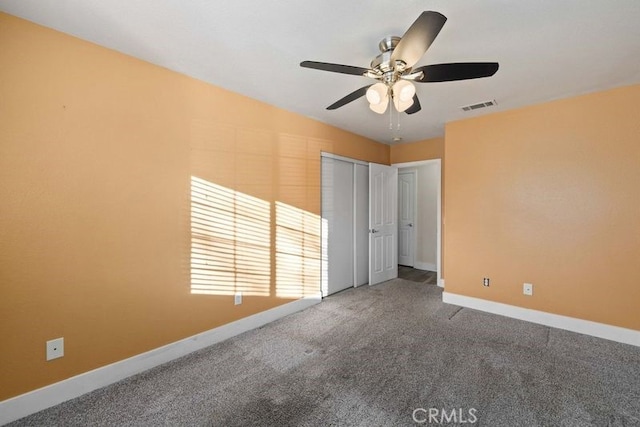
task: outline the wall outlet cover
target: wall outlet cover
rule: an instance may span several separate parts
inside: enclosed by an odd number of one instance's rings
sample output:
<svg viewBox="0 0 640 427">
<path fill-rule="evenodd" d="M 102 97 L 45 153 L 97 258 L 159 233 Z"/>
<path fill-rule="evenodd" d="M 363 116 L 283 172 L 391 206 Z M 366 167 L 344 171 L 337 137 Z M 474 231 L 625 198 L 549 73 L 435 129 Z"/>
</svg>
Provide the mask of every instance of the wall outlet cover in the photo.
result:
<svg viewBox="0 0 640 427">
<path fill-rule="evenodd" d="M 59 358 L 64 356 L 64 338 L 61 337 L 56 339 L 50 340 L 46 342 L 46 360 L 49 361 L 54 359 Z"/>
</svg>

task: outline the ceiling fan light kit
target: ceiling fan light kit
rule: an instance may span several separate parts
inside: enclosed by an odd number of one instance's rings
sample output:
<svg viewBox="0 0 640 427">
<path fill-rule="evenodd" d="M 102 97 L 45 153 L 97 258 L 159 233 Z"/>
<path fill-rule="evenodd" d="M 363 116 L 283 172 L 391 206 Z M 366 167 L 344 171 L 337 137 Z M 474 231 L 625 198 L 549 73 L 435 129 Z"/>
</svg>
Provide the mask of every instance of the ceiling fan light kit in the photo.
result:
<svg viewBox="0 0 640 427">
<path fill-rule="evenodd" d="M 407 80 L 399 80 L 393 85 L 392 89 L 394 105 L 398 112 L 403 112 L 405 111 L 414 104 L 413 98 L 416 92 L 415 86 Z"/>
<path fill-rule="evenodd" d="M 369 106 L 371 110 L 379 114 L 384 114 L 387 109 L 388 103 L 389 105 L 389 101 L 388 97 L 385 97 L 380 103 L 376 104 L 370 104 Z"/>
<path fill-rule="evenodd" d="M 404 102 L 411 101 L 416 92 L 415 86 L 407 80 L 399 80 L 392 86 L 393 93 L 395 99 L 397 97 L 400 101 Z"/>
<path fill-rule="evenodd" d="M 368 102 L 372 105 L 378 105 L 384 102 L 388 97 L 388 89 L 386 85 L 382 83 L 377 83 L 372 85 L 367 89 L 366 94 L 366 98 Z"/>
<path fill-rule="evenodd" d="M 377 80 L 377 83 L 358 89 L 326 108 L 332 110 L 341 107 L 365 95 L 371 109 L 380 115 L 386 111 L 390 97 L 396 111 L 414 114 L 422 109 L 413 82 L 421 83 L 455 81 L 493 76 L 500 66 L 495 62 L 451 63 L 427 65 L 413 69 L 414 65 L 421 59 L 443 27 L 447 19 L 444 15 L 433 11 L 424 11 L 409 28 L 402 37 L 392 36 L 385 37 L 379 44 L 380 54 L 374 58 L 368 69 L 360 67 L 338 64 L 310 61 L 302 61 L 299 66 L 320 70 L 362 76 Z"/>
<path fill-rule="evenodd" d="M 398 80 L 391 86 L 382 82 L 371 85 L 366 92 L 366 98 L 370 105 L 371 110 L 379 114 L 384 114 L 389 103 L 389 97 L 393 98 L 393 104 L 398 112 L 404 112 L 414 104 L 415 86 L 407 80 Z"/>
</svg>

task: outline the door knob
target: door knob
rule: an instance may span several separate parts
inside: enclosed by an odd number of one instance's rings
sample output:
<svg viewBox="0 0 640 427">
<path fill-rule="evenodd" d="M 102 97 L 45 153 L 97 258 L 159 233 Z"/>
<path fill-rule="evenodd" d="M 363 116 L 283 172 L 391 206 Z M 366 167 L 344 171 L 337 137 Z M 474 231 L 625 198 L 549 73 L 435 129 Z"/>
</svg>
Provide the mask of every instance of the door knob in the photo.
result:
<svg viewBox="0 0 640 427">
<path fill-rule="evenodd" d="M 372 229 L 369 231 L 373 234 L 374 233 L 376 233 L 380 230 Z"/>
<path fill-rule="evenodd" d="M 413 225 L 414 224 L 410 223 L 409 222 L 408 227 L 413 227 Z"/>
</svg>

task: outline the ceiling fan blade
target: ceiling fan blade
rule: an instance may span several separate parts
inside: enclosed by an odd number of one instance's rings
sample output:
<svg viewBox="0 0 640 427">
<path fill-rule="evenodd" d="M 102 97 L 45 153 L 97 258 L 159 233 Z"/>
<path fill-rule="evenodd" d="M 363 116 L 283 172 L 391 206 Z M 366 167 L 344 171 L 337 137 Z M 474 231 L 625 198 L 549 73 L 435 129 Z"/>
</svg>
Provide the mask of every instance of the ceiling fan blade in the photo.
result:
<svg viewBox="0 0 640 427">
<path fill-rule="evenodd" d="M 369 70 L 366 68 L 352 66 L 339 64 L 328 63 L 312 61 L 304 61 L 300 63 L 301 68 L 302 67 L 345 74 L 357 75 L 361 76 L 365 74 Z"/>
<path fill-rule="evenodd" d="M 393 51 L 391 58 L 392 62 L 398 60 L 405 62 L 407 67 L 411 67 L 419 61 L 441 30 L 447 19 L 444 15 L 433 11 L 424 11 L 418 18 L 409 28 L 405 33 Z"/>
<path fill-rule="evenodd" d="M 367 90 L 371 85 L 367 85 L 351 93 L 337 101 L 328 107 L 327 106 L 327 110 L 334 110 L 347 104 L 365 95 Z"/>
<path fill-rule="evenodd" d="M 491 76 L 495 74 L 499 68 L 499 64 L 495 62 L 480 62 L 476 63 L 450 63 L 429 65 L 417 68 L 412 71 L 413 74 L 420 71 L 424 72 L 422 78 L 415 79 L 414 82 L 441 82 L 481 78 Z"/>
<path fill-rule="evenodd" d="M 421 110 L 421 106 L 416 93 L 415 95 L 414 93 L 413 100 L 413 104 L 406 110 L 405 111 L 406 114 L 412 114 L 416 113 Z"/>
</svg>

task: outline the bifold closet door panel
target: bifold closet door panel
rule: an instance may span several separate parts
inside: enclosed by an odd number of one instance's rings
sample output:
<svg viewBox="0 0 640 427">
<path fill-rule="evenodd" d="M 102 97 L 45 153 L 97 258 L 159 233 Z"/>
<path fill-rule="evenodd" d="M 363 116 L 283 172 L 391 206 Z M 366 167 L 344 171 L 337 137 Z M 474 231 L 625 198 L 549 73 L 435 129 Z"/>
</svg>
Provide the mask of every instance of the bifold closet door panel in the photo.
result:
<svg viewBox="0 0 640 427">
<path fill-rule="evenodd" d="M 327 238 L 322 240 L 327 242 L 327 295 L 354 286 L 354 181 L 353 164 L 345 161 L 322 157 L 322 217 L 327 223 L 324 228 L 327 232 Z"/>
<path fill-rule="evenodd" d="M 369 283 L 369 232 L 368 228 L 369 218 L 369 169 L 368 165 L 355 164 L 355 216 L 354 214 L 355 224 L 355 286 L 363 285 Z"/>
</svg>

